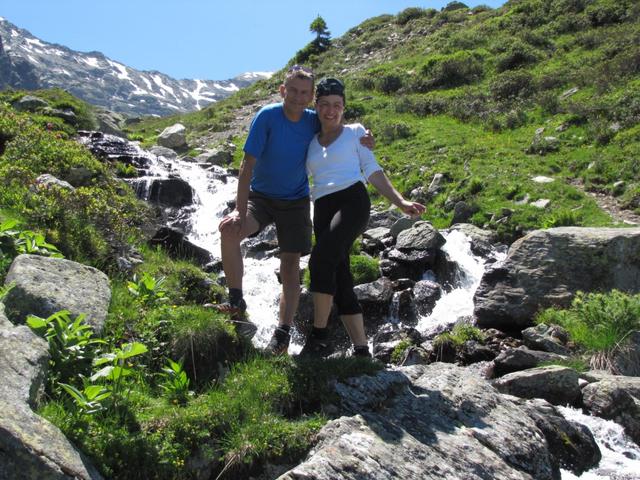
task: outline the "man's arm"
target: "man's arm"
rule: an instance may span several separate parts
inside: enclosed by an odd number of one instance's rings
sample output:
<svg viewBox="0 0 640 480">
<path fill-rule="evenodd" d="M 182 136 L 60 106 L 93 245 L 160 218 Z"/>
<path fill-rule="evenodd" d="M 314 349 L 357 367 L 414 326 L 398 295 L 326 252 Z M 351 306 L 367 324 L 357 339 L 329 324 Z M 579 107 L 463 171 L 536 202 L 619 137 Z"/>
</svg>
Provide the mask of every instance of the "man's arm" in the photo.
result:
<svg viewBox="0 0 640 480">
<path fill-rule="evenodd" d="M 239 230 L 245 222 L 247 211 L 248 199 L 252 174 L 256 161 L 255 157 L 245 152 L 241 165 L 238 178 L 238 184 L 236 198 L 236 204 L 235 211 L 228 215 L 220 222 L 219 229 L 221 230 L 229 226 L 233 226 Z"/>
<path fill-rule="evenodd" d="M 373 150 L 375 146 L 375 139 L 370 129 L 366 129 L 365 135 L 361 137 L 360 138 L 360 142 L 362 145 L 370 150 Z"/>
</svg>

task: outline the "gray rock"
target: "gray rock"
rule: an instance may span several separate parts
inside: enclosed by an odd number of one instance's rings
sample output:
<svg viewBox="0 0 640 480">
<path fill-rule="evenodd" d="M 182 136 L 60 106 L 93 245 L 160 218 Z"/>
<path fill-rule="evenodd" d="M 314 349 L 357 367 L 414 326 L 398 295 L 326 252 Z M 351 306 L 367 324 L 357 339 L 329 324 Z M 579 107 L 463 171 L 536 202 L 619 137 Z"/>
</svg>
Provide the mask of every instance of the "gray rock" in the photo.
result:
<svg viewBox="0 0 640 480">
<path fill-rule="evenodd" d="M 184 180 L 180 178 L 167 178 L 163 179 L 154 179 L 150 187 L 148 201 L 164 206 L 178 208 L 193 204 L 194 200 L 194 193 L 192 187 Z"/>
<path fill-rule="evenodd" d="M 49 104 L 44 100 L 42 98 L 31 95 L 25 95 L 19 100 L 13 103 L 12 105 L 16 110 L 21 111 L 27 111 L 34 112 L 38 110 L 49 106 Z"/>
<path fill-rule="evenodd" d="M 418 365 L 383 371 L 373 376 L 352 378 L 336 386 L 343 410 L 348 415 L 329 422 L 318 434 L 318 442 L 303 463 L 281 476 L 281 480 L 305 479 L 310 480 L 366 479 L 370 480 L 462 478 L 466 480 L 487 479 L 524 479 L 550 480 L 560 478 L 542 433 L 525 412 L 511 401 L 500 395 L 483 380 L 453 365 L 433 364 L 428 366 Z"/>
<path fill-rule="evenodd" d="M 20 255 L 14 259 L 5 280 L 5 284 L 15 284 L 6 297 L 5 302 L 7 317 L 14 323 L 24 323 L 28 315 L 32 314 L 45 318 L 61 310 L 69 310 L 73 317 L 85 313 L 87 322 L 97 334 L 102 331 L 110 302 L 111 294 L 108 277 L 97 269 L 68 260 L 31 255 Z"/>
<path fill-rule="evenodd" d="M 160 134 L 157 140 L 158 145 L 173 149 L 178 148 L 183 148 L 187 146 L 186 137 L 186 127 L 179 123 L 177 123 L 164 129 Z"/>
<path fill-rule="evenodd" d="M 511 373 L 493 381 L 493 386 L 501 392 L 523 398 L 542 398 L 556 405 L 579 405 L 581 398 L 581 393 L 578 374 L 572 369 L 560 366 L 550 366 L 546 367 L 539 367 L 517 372 Z"/>
<path fill-rule="evenodd" d="M 522 400 L 518 403 L 534 421 L 543 433 L 549 445 L 549 451 L 556 461 L 560 468 L 568 470 L 579 476 L 599 463 L 602 457 L 600 450 L 589 428 L 584 425 L 567 420 L 562 415 L 555 407 L 544 400 L 538 399 Z"/>
<path fill-rule="evenodd" d="M 23 480 L 43 479 L 52 480 L 70 480 L 74 479 L 95 480 L 102 479 L 101 475 L 83 455 L 75 449 L 59 429 L 41 417 L 32 412 L 30 408 L 24 403 L 10 402 L 0 398 L 0 466 L 0 479 Z"/>
<path fill-rule="evenodd" d="M 391 225 L 390 230 L 390 235 L 396 240 L 400 233 L 406 230 L 411 228 L 418 220 L 414 218 L 404 217 L 400 217 Z"/>
<path fill-rule="evenodd" d="M 231 152 L 221 149 L 215 149 L 204 152 L 196 157 L 196 162 L 203 163 L 209 163 L 213 165 L 225 166 L 231 163 L 233 159 Z"/>
<path fill-rule="evenodd" d="M 49 358 L 48 345 L 46 341 L 33 333 L 29 327 L 23 325 L 15 326 L 7 319 L 3 312 L 4 308 L 0 303 L 0 379 L 0 399 L 10 402 L 21 402 L 35 407 L 44 391 L 44 384 Z"/>
<path fill-rule="evenodd" d="M 42 174 L 36 178 L 35 183 L 35 187 L 39 189 L 43 189 L 47 190 L 53 188 L 58 188 L 71 191 L 75 189 L 68 181 L 61 180 L 54 176 L 50 174 Z"/>
<path fill-rule="evenodd" d="M 609 362 L 610 372 L 617 375 L 634 376 L 640 376 L 640 331 L 635 331 L 631 333 L 619 347 L 615 349 Z"/>
<path fill-rule="evenodd" d="M 513 243 L 501 267 L 487 269 L 474 296 L 475 313 L 479 327 L 496 328 L 504 330 L 521 330 L 532 325 L 536 313 L 541 309 L 553 306 L 568 308 L 577 291 L 588 292 L 618 290 L 633 293 L 640 292 L 640 228 L 595 228 L 562 227 L 546 230 L 536 230 Z"/>
<path fill-rule="evenodd" d="M 604 375 L 602 380 L 586 385 L 582 391 L 584 407 L 596 416 L 615 421 L 624 427 L 625 432 L 640 446 L 640 378 L 608 375 Z"/>
<path fill-rule="evenodd" d="M 553 353 L 560 355 L 569 355 L 570 351 L 566 345 L 568 338 L 568 333 L 563 329 L 556 325 L 549 326 L 544 324 L 540 324 L 533 327 L 528 328 L 522 331 L 523 340 L 526 346 L 534 350 L 540 350 Z"/>
<path fill-rule="evenodd" d="M 157 156 L 161 156 L 167 159 L 176 159 L 178 155 L 175 151 L 170 148 L 158 145 L 150 147 L 149 152 Z"/>
<path fill-rule="evenodd" d="M 501 352 L 494 360 L 494 372 L 496 376 L 501 376 L 505 374 L 528 369 L 536 367 L 543 363 L 548 362 L 557 361 L 567 358 L 564 356 L 547 352 L 529 349 L 523 346 L 518 348 L 509 348 Z"/>
<path fill-rule="evenodd" d="M 446 242 L 444 238 L 430 223 L 421 221 L 414 224 L 411 228 L 404 230 L 398 234 L 397 240 L 395 245 L 397 249 L 402 249 L 411 250 L 415 249 L 420 250 L 428 250 L 432 249 L 436 250 L 443 246 Z"/>
</svg>

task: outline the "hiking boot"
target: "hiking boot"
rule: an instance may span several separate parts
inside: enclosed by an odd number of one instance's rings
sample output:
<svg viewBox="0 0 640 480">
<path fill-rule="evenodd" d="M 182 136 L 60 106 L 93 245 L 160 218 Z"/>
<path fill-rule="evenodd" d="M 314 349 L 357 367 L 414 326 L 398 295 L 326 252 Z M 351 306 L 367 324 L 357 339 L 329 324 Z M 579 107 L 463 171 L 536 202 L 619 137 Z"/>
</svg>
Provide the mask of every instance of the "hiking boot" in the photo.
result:
<svg viewBox="0 0 640 480">
<path fill-rule="evenodd" d="M 235 330 L 238 335 L 250 340 L 254 337 L 257 331 L 257 325 L 247 319 L 248 317 L 246 311 L 246 304 L 243 298 L 237 305 L 232 304 L 227 302 L 219 304 L 206 304 L 205 306 L 212 308 L 219 312 L 229 315 L 230 322 L 234 325 Z"/>
<path fill-rule="evenodd" d="M 333 347 L 332 343 L 328 337 L 320 337 L 312 332 L 307 339 L 299 355 L 302 357 L 317 358 L 323 358 L 329 356 L 333 351 Z"/>
<path fill-rule="evenodd" d="M 275 330 L 271 339 L 266 348 L 266 351 L 274 355 L 279 355 L 286 354 L 289 346 L 290 340 L 290 333 L 282 328 L 278 327 Z"/>
<path fill-rule="evenodd" d="M 242 320 L 238 319 L 229 319 L 234 326 L 236 333 L 240 336 L 250 340 L 254 337 L 256 333 L 258 328 L 256 324 L 248 320 L 246 317 Z"/>
<path fill-rule="evenodd" d="M 372 358 L 372 356 L 369 350 L 368 346 L 358 346 L 353 348 L 353 357 L 364 358 Z"/>
</svg>

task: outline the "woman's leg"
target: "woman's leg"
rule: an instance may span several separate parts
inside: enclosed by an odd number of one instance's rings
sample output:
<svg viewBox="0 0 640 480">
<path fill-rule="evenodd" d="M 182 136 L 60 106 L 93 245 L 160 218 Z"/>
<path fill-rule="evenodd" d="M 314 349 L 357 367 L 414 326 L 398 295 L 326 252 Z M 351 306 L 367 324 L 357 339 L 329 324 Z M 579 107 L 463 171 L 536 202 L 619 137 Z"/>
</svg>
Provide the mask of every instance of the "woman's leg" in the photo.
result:
<svg viewBox="0 0 640 480">
<path fill-rule="evenodd" d="M 349 336 L 354 347 L 368 347 L 367 338 L 365 332 L 362 312 L 357 314 L 345 315 L 340 316 L 342 322 Z"/>
<path fill-rule="evenodd" d="M 353 279 L 350 272 L 349 251 L 353 243 L 366 227 L 368 221 L 370 206 L 368 195 L 364 186 L 359 183 L 344 190 L 320 199 L 315 203 L 314 228 L 316 235 L 316 244 L 313 249 L 309 265 L 311 274 L 311 287 L 314 303 L 314 328 L 326 328 L 335 294 L 335 299 L 340 315 L 359 315 L 362 323 L 361 310 L 353 291 Z M 357 332 L 357 321 L 347 319 L 348 326 L 356 325 L 356 342 L 366 344 L 363 327 Z M 345 325 L 350 336 L 349 328 Z"/>
</svg>

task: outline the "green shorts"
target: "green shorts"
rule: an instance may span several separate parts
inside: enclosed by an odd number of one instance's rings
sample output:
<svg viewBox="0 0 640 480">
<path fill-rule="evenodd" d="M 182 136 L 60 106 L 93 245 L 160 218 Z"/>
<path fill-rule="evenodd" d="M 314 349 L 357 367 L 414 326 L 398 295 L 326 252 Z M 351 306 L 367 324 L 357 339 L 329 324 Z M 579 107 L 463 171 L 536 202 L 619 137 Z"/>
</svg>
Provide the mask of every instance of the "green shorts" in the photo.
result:
<svg viewBox="0 0 640 480">
<path fill-rule="evenodd" d="M 258 233 L 271 223 L 275 223 L 279 248 L 282 253 L 298 253 L 305 255 L 311 251 L 312 223 L 310 213 L 310 201 L 309 197 L 293 200 L 284 200 L 274 199 L 257 192 L 251 191 L 249 195 L 247 211 L 253 216 L 260 225 Z"/>
</svg>

